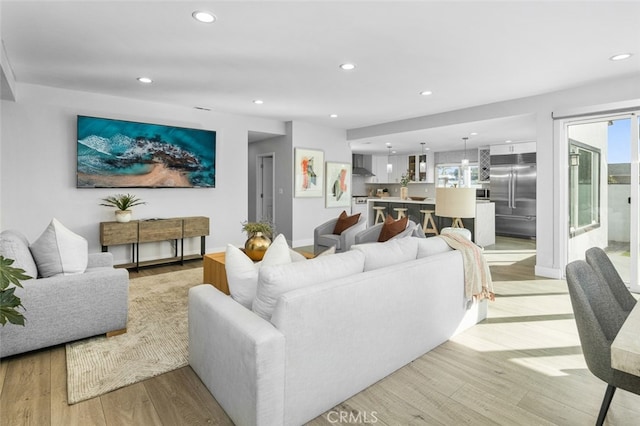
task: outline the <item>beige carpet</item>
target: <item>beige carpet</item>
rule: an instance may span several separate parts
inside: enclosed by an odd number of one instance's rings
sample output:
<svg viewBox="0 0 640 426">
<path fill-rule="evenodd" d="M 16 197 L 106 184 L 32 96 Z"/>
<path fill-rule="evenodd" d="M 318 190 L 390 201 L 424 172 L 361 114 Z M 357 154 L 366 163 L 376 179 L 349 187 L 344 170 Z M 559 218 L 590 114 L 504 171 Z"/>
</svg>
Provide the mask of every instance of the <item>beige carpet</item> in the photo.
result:
<svg viewBox="0 0 640 426">
<path fill-rule="evenodd" d="M 109 338 L 102 336 L 66 344 L 68 404 L 73 404 L 158 375 L 188 365 L 187 295 L 189 288 L 202 283 L 203 275 L 202 267 L 152 276 L 136 278 L 130 281 L 129 298 L 129 311 L 127 333 Z"/>
</svg>

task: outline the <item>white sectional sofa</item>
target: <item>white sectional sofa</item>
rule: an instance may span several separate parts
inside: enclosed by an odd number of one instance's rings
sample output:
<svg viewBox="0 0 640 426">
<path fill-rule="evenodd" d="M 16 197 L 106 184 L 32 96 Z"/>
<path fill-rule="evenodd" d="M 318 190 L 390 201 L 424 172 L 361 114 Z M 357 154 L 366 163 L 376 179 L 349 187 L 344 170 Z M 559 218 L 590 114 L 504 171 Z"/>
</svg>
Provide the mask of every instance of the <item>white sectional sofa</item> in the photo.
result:
<svg viewBox="0 0 640 426">
<path fill-rule="evenodd" d="M 318 416 L 444 342 L 457 333 L 486 318 L 486 302 L 465 301 L 461 253 L 450 249 L 440 237 L 427 239 L 410 237 L 381 243 L 360 245 L 347 252 L 284 265 L 267 266 L 260 268 L 257 299 L 269 292 L 270 297 L 263 298 L 258 315 L 208 284 L 192 288 L 189 295 L 189 359 L 191 366 L 234 422 L 239 425 L 300 425 Z M 275 300 L 275 306 L 269 318 L 269 300 Z"/>
</svg>

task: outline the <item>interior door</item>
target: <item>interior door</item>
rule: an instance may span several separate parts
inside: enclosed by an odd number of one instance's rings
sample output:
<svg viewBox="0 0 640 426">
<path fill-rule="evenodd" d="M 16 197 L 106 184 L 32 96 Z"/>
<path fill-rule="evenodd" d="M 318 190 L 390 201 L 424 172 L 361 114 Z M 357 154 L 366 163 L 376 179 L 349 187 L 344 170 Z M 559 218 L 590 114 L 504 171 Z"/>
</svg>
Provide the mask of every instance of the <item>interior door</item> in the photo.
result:
<svg viewBox="0 0 640 426">
<path fill-rule="evenodd" d="M 258 165 L 260 175 L 258 191 L 259 193 L 258 199 L 259 207 L 257 210 L 258 214 L 257 221 L 269 221 L 273 222 L 275 220 L 274 203 L 274 160 L 273 155 L 264 155 L 259 157 Z"/>
</svg>

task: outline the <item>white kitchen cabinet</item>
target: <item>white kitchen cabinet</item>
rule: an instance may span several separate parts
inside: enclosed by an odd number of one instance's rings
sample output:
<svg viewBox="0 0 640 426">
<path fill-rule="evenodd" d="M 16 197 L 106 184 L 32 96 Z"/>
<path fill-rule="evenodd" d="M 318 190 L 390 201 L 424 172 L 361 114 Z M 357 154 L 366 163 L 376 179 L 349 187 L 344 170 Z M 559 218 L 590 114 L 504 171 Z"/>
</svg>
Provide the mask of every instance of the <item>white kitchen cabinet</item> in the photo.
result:
<svg viewBox="0 0 640 426">
<path fill-rule="evenodd" d="M 368 183 L 389 183 L 389 177 L 387 173 L 387 158 L 389 158 L 385 155 L 383 156 L 372 156 L 372 164 L 371 171 L 375 176 L 367 178 Z"/>
<path fill-rule="evenodd" d="M 502 144 L 496 145 L 492 145 L 490 148 L 490 155 L 501 155 L 523 153 L 527 153 L 536 152 L 536 142 L 525 142 L 523 143 Z"/>
<path fill-rule="evenodd" d="M 404 155 L 395 155 L 389 157 L 390 162 L 392 166 L 392 171 L 389 175 L 388 183 L 400 183 L 400 181 L 402 174 L 406 173 L 408 168 L 408 156 Z"/>
</svg>

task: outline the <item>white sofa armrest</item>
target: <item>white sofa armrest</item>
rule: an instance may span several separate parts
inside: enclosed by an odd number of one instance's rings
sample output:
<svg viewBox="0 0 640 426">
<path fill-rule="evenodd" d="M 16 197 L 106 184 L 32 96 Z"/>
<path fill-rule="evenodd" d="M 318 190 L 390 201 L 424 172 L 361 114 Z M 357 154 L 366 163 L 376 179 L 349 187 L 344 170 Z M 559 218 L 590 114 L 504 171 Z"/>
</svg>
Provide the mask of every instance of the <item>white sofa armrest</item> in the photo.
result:
<svg viewBox="0 0 640 426">
<path fill-rule="evenodd" d="M 267 425 L 282 424 L 284 420 L 284 382 L 285 340 L 283 334 L 267 321 L 261 318 L 212 286 L 205 284 L 190 288 L 189 295 L 188 320 L 189 324 L 189 364 L 236 425 Z"/>
</svg>

